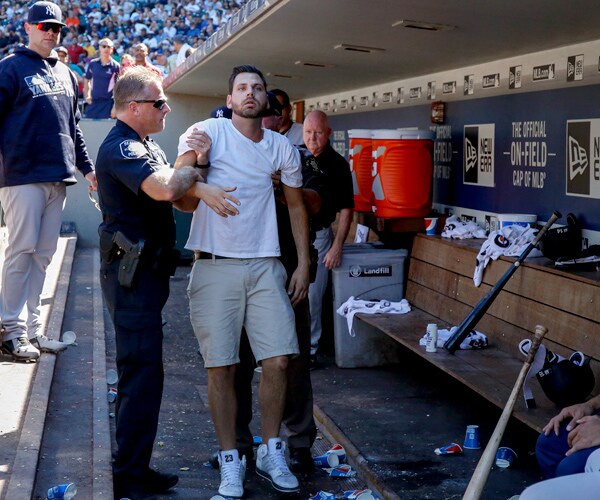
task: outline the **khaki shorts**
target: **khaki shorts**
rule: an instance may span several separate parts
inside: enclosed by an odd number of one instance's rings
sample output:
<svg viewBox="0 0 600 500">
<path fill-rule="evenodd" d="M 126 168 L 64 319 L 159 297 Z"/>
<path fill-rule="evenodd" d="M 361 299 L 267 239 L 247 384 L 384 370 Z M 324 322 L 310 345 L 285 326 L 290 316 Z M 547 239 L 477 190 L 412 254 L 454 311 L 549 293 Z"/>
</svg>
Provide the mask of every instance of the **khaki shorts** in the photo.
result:
<svg viewBox="0 0 600 500">
<path fill-rule="evenodd" d="M 293 310 L 285 288 L 286 274 L 284 267 L 277 258 L 256 258 L 248 259 L 227 258 L 219 259 L 195 260 L 188 287 L 191 323 L 199 343 L 206 368 L 231 365 L 239 363 L 239 350 L 241 330 L 245 327 L 255 358 L 259 361 L 277 356 L 299 354 Z"/>
</svg>

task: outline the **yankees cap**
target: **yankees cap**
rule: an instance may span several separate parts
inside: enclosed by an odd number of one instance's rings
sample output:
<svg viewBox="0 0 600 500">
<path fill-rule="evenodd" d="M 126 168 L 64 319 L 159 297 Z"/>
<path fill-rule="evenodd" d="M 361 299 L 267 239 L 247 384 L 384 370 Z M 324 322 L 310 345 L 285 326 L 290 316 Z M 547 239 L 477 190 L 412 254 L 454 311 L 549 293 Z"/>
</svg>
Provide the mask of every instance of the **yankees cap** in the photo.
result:
<svg viewBox="0 0 600 500">
<path fill-rule="evenodd" d="M 56 23 L 65 26 L 62 20 L 62 12 L 59 6 L 53 2 L 45 1 L 38 1 L 29 8 L 27 22 L 30 24 L 34 24 L 47 22 Z"/>
<path fill-rule="evenodd" d="M 219 107 L 214 109 L 210 114 L 211 118 L 224 118 L 231 119 L 232 117 L 232 110 L 226 106 L 221 106 Z"/>
</svg>

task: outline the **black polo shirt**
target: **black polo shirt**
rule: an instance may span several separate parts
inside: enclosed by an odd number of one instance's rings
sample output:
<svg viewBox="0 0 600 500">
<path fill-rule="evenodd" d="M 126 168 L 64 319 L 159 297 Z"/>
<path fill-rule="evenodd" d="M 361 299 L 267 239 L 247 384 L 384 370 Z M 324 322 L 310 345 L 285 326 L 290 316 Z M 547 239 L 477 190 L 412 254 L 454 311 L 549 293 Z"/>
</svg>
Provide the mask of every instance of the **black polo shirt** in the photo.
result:
<svg viewBox="0 0 600 500">
<path fill-rule="evenodd" d="M 163 151 L 153 140 L 148 137 L 141 139 L 135 131 L 122 121 L 117 120 L 116 124 L 111 130 L 100 147 L 96 164 L 99 198 L 103 219 L 100 229 L 113 233 L 120 229 L 132 242 L 143 239 L 159 248 L 172 248 L 175 243 L 175 225 L 172 206 L 170 202 L 154 200 L 141 190 L 141 184 L 148 176 L 169 164 Z"/>
</svg>

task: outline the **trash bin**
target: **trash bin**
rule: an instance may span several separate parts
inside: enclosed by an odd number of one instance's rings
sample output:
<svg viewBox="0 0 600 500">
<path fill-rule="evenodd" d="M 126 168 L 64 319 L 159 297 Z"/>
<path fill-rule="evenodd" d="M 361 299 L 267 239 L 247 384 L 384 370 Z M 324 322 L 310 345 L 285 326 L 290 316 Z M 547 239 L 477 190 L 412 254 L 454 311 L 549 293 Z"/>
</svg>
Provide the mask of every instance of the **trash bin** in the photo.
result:
<svg viewBox="0 0 600 500">
<path fill-rule="evenodd" d="M 346 318 L 335 312 L 350 296 L 363 300 L 384 299 L 396 302 L 404 298 L 404 287 L 405 265 L 408 253 L 406 249 L 383 249 L 376 245 L 366 244 L 348 244 L 344 246 L 342 264 L 332 272 L 334 320 L 335 363 L 342 368 L 371 367 L 400 361 L 398 343 L 376 328 L 358 320 L 354 322 L 355 337 L 350 337 Z"/>
</svg>

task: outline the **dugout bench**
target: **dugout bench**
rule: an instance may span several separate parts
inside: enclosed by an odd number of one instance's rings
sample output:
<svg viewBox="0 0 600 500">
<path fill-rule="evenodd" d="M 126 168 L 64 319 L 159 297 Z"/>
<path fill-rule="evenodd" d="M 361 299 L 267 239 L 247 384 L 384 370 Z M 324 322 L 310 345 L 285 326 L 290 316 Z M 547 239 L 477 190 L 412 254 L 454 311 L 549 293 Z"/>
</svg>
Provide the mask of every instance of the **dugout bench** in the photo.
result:
<svg viewBox="0 0 600 500">
<path fill-rule="evenodd" d="M 489 263 L 484 272 L 482 284 L 477 288 L 472 284 L 476 256 L 484 240 L 449 240 L 441 237 L 419 234 L 414 237 L 408 268 L 405 296 L 413 310 L 405 315 L 375 315 L 357 314 L 356 318 L 377 328 L 501 408 L 505 405 L 525 359 L 519 352 L 518 345 L 522 339 L 533 338 L 536 324 L 541 324 L 549 330 L 543 342 L 549 349 L 568 358 L 575 351 L 581 351 L 592 359 L 591 365 L 596 377 L 595 395 L 600 389 L 600 271 L 588 272 L 566 272 L 555 269 L 552 261 L 542 257 L 527 260 L 515 273 L 475 328 L 488 336 L 489 346 L 482 350 L 458 350 L 453 354 L 440 347 L 436 353 L 427 353 L 418 341 L 425 333 L 427 323 L 437 323 L 440 329 L 460 324 L 464 318 L 514 262 L 514 258 L 504 257 Z M 538 432 L 559 409 L 546 398 L 536 379 L 531 383 L 538 408 L 528 410 L 522 397 L 515 406 L 513 416 Z"/>
</svg>

